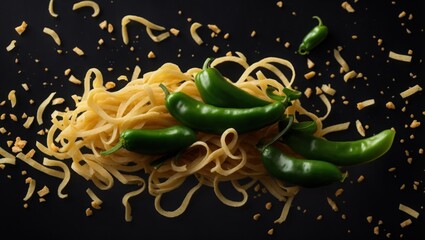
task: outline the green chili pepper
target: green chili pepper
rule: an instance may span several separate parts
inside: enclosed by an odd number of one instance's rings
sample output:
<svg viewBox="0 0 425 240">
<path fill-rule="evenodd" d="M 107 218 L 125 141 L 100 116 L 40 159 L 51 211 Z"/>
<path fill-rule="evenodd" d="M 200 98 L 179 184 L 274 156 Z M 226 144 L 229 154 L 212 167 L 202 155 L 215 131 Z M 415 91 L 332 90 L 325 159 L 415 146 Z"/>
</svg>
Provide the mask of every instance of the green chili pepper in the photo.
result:
<svg viewBox="0 0 425 240">
<path fill-rule="evenodd" d="M 304 55 L 309 54 L 310 51 L 317 46 L 326 38 L 328 34 L 328 30 L 327 26 L 323 25 L 322 20 L 317 16 L 313 16 L 313 18 L 318 20 L 319 24 L 310 31 L 303 39 L 303 40 L 300 45 L 298 51 L 299 54 Z"/>
<path fill-rule="evenodd" d="M 294 151 L 300 154 L 304 157 L 326 161 L 341 166 L 356 165 L 372 161 L 384 155 L 391 147 L 395 136 L 395 131 L 391 129 L 386 129 L 375 135 L 363 139 L 351 141 L 331 141 L 309 134 L 291 132 L 285 135 L 281 140 L 290 147 Z"/>
<path fill-rule="evenodd" d="M 291 127 L 291 131 L 295 131 L 308 134 L 314 134 L 317 130 L 317 125 L 316 121 L 302 121 L 298 122 L 294 122 Z M 282 129 L 283 126 L 286 126 L 287 122 L 287 119 L 282 119 L 284 120 L 279 121 L 279 129 Z"/>
<path fill-rule="evenodd" d="M 102 155 L 108 155 L 122 148 L 126 149 L 126 150 L 143 154 L 153 155 L 166 154 L 171 154 L 176 153 L 189 146 L 196 141 L 196 133 L 191 129 L 184 126 L 178 125 L 161 129 L 129 129 L 122 132 L 118 143 L 111 149 L 101 152 Z"/>
<path fill-rule="evenodd" d="M 221 73 L 215 68 L 209 66 L 213 58 L 208 58 L 204 63 L 203 68 L 195 77 L 195 83 L 200 94 L 202 98 L 205 103 L 219 107 L 224 107 L 247 108 L 269 105 L 267 104 L 271 103 L 267 101 L 250 94 L 247 92 L 239 88 L 235 85 L 223 77 Z"/>
<path fill-rule="evenodd" d="M 331 163 L 317 160 L 313 160 L 303 159 L 288 155 L 275 146 L 269 145 L 261 150 L 261 158 L 266 170 L 274 177 L 285 182 L 305 187 L 318 187 L 330 184 L 341 180 L 343 176 L 338 167 Z"/>
<path fill-rule="evenodd" d="M 182 92 L 178 92 L 170 93 L 166 87 L 162 84 L 159 86 L 164 90 L 166 97 L 166 101 L 165 105 L 171 115 L 183 124 L 193 129 L 208 133 L 219 134 L 223 133 L 227 128 L 234 128 L 239 134 L 257 130 L 277 122 L 279 120 L 283 117 L 285 109 L 283 102 L 274 102 L 264 106 L 249 108 L 221 108 L 201 102 Z"/>
</svg>

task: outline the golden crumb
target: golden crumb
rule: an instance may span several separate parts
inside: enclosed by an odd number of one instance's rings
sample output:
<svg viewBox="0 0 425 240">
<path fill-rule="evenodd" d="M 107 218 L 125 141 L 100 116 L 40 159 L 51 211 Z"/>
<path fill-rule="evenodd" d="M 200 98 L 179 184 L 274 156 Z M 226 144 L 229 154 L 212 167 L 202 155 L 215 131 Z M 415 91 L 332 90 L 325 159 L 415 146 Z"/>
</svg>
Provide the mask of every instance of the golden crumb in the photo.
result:
<svg viewBox="0 0 425 240">
<path fill-rule="evenodd" d="M 274 233 L 274 229 L 272 228 L 268 230 L 267 233 L 269 235 L 273 235 Z"/>
<path fill-rule="evenodd" d="M 255 37 L 256 36 L 256 32 L 257 31 L 253 30 L 250 35 L 251 37 Z"/>
<path fill-rule="evenodd" d="M 151 59 L 157 58 L 156 57 L 156 56 L 153 51 L 150 51 L 148 54 L 148 58 Z"/>
<path fill-rule="evenodd" d="M 315 71 L 311 71 L 309 72 L 305 74 L 304 73 L 304 78 L 308 80 L 309 79 L 313 78 L 316 74 L 316 72 Z"/>
<path fill-rule="evenodd" d="M 92 209 L 88 208 L 85 210 L 85 213 L 87 217 L 93 215 L 93 213 Z"/>
<path fill-rule="evenodd" d="M 283 2 L 281 1 L 279 1 L 275 4 L 280 8 L 284 7 L 283 6 Z"/>
<path fill-rule="evenodd" d="M 265 205 L 265 207 L 268 211 L 269 210 L 272 208 L 272 203 L 271 202 L 267 202 Z"/>
<path fill-rule="evenodd" d="M 254 215 L 253 216 L 253 220 L 258 221 L 256 220 L 260 220 L 258 219 L 262 216 L 260 215 L 262 214 L 258 213 Z"/>
</svg>

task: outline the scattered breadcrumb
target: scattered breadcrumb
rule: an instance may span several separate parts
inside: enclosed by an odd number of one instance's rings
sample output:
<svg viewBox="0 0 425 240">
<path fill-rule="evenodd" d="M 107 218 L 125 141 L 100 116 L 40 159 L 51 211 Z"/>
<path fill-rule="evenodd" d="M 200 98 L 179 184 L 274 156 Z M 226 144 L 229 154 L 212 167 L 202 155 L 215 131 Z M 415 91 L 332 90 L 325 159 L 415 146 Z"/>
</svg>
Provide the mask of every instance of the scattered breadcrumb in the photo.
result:
<svg viewBox="0 0 425 240">
<path fill-rule="evenodd" d="M 93 215 L 93 212 L 91 208 L 87 208 L 85 211 L 86 216 L 88 217 Z"/>
<path fill-rule="evenodd" d="M 46 186 L 43 187 L 43 188 L 38 191 L 37 190 L 37 195 L 38 193 L 39 197 L 43 197 L 47 195 L 50 191 L 48 187 Z"/>
<path fill-rule="evenodd" d="M 250 35 L 251 37 L 255 37 L 256 36 L 256 32 L 257 31 L 253 30 Z"/>
<path fill-rule="evenodd" d="M 360 120 L 358 118 L 355 123 L 356 123 L 356 128 L 359 134 L 363 137 L 366 135 L 365 132 L 365 130 Z"/>
<path fill-rule="evenodd" d="M 343 78 L 344 80 L 346 82 L 350 79 L 354 78 L 358 75 L 357 74 L 354 70 L 352 70 L 350 71 L 343 75 L 345 76 Z"/>
<path fill-rule="evenodd" d="M 71 75 L 68 80 L 69 80 L 69 82 L 79 85 L 82 84 L 82 81 L 78 79 L 73 75 Z"/>
<path fill-rule="evenodd" d="M 395 109 L 395 106 L 393 102 L 389 101 L 390 102 L 387 102 L 385 106 L 386 106 L 387 109 Z"/>
<path fill-rule="evenodd" d="M 309 58 L 307 58 L 307 66 L 310 70 L 311 69 L 315 66 L 315 63 Z"/>
<path fill-rule="evenodd" d="M 12 40 L 8 46 L 6 48 L 7 51 L 9 52 L 13 50 L 16 46 L 16 40 Z"/>
<path fill-rule="evenodd" d="M 364 108 L 375 104 L 375 100 L 373 99 L 370 99 L 357 103 L 357 108 L 358 110 L 362 110 Z"/>
<path fill-rule="evenodd" d="M 281 1 L 279 1 L 275 4 L 280 8 L 284 7 L 283 6 L 283 2 Z"/>
<path fill-rule="evenodd" d="M 254 221 L 260 220 L 258 219 L 262 216 L 260 215 L 262 214 L 258 213 L 253 216 L 253 220 L 256 220 Z"/>
<path fill-rule="evenodd" d="M 335 192 L 335 197 L 337 197 L 341 195 L 344 191 L 344 189 L 340 188 L 338 188 Z"/>
<path fill-rule="evenodd" d="M 336 204 L 331 198 L 327 197 L 327 201 L 328 203 L 331 207 L 334 212 L 337 212 L 338 210 L 338 206 Z"/>
<path fill-rule="evenodd" d="M 344 9 L 348 12 L 350 13 L 354 13 L 355 11 L 355 9 L 346 1 L 344 1 L 341 5 L 343 9 Z"/>
<path fill-rule="evenodd" d="M 24 20 L 19 27 L 18 25 L 15 29 L 16 32 L 20 35 L 24 32 L 25 32 L 26 29 L 28 25 Z"/>
<path fill-rule="evenodd" d="M 360 183 L 364 181 L 365 177 L 362 175 L 361 175 L 357 178 L 357 182 Z"/>
<path fill-rule="evenodd" d="M 82 50 L 78 47 L 74 47 L 73 50 L 77 55 L 82 56 L 84 55 L 84 51 Z"/>
<path fill-rule="evenodd" d="M 103 20 L 99 25 L 99 27 L 103 30 L 107 28 L 108 24 L 109 23 L 105 20 Z"/>
<path fill-rule="evenodd" d="M 404 228 L 412 224 L 412 220 L 410 218 L 408 219 L 407 219 L 404 221 L 400 223 L 400 225 L 403 229 Z"/>
<path fill-rule="evenodd" d="M 178 29 L 172 28 L 170 29 L 170 33 L 174 35 L 174 36 L 178 36 L 180 31 Z"/>
<path fill-rule="evenodd" d="M 271 202 L 267 202 L 265 206 L 266 209 L 269 210 L 272 208 L 272 203 Z"/>
<path fill-rule="evenodd" d="M 316 72 L 315 71 L 311 71 L 305 74 L 304 75 L 305 79 L 309 79 L 313 78 L 316 74 Z"/>
<path fill-rule="evenodd" d="M 222 31 L 221 30 L 217 25 L 213 24 L 209 24 L 207 25 L 209 29 L 213 31 L 214 33 L 218 34 Z"/>
<path fill-rule="evenodd" d="M 156 56 L 153 51 L 150 51 L 147 56 L 149 59 L 153 59 L 157 57 Z"/>
<path fill-rule="evenodd" d="M 274 229 L 272 228 L 268 230 L 267 233 L 269 235 L 273 235 L 274 233 Z"/>
</svg>

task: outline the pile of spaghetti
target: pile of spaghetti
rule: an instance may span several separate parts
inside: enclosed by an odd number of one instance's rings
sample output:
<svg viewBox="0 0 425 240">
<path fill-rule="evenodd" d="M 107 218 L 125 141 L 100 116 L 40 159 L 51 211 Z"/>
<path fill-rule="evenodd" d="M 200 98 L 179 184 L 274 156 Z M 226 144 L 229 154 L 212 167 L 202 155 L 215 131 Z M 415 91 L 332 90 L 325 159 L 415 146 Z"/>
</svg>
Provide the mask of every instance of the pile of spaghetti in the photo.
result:
<svg viewBox="0 0 425 240">
<path fill-rule="evenodd" d="M 125 220 L 132 221 L 129 199 L 147 190 L 155 199 L 155 207 L 159 213 L 167 217 L 175 217 L 181 215 L 186 209 L 194 193 L 202 186 L 211 187 L 219 200 L 227 205 L 235 207 L 243 206 L 248 200 L 248 190 L 256 184 L 260 184 L 279 200 L 284 203 L 282 213 L 276 221 L 280 223 L 285 220 L 292 200 L 299 189 L 295 186 L 287 186 L 267 173 L 261 161 L 259 153 L 255 146 L 261 138 L 267 137 L 277 132 L 279 127 L 275 124 L 254 132 L 239 134 L 230 128 L 221 135 L 198 133 L 197 140 L 177 160 L 172 158 L 158 168 L 154 168 L 150 163 L 159 157 L 134 153 L 123 149 L 107 156 L 103 156 L 99 153 L 117 144 L 121 132 L 126 129 L 163 128 L 179 124 L 169 113 L 165 106 L 165 96 L 158 84 L 163 83 L 171 92 L 182 91 L 197 99 L 202 100 L 194 82 L 194 76 L 202 69 L 192 68 L 184 72 L 175 64 L 165 63 L 157 70 L 145 73 L 141 78 L 138 73 L 133 74 L 133 78 L 121 89 L 114 91 L 108 90 L 104 85 L 102 74 L 98 69 L 89 69 L 84 80 L 84 94 L 80 97 L 74 96 L 75 108 L 64 111 L 55 111 L 52 115 L 52 125 L 48 132 L 46 143 L 37 143 L 38 148 L 48 155 L 62 161 L 72 160 L 71 167 L 74 171 L 86 179 L 92 181 L 99 189 L 106 190 L 112 188 L 115 180 L 125 184 L 135 185 L 135 190 L 124 195 L 122 201 L 125 207 Z M 283 96 L 282 88 L 291 88 L 295 78 L 295 70 L 291 63 L 284 59 L 272 57 L 263 59 L 250 65 L 243 55 L 216 58 L 210 66 L 217 67 L 224 63 L 238 64 L 245 69 L 235 83 L 238 87 L 263 99 L 272 101 L 266 94 L 267 87 L 272 86 Z M 194 177 L 198 183 L 191 188 L 175 210 L 170 211 L 161 206 L 161 198 L 166 194 L 180 187 L 188 177 Z M 325 116 L 319 117 L 303 108 L 299 100 L 294 100 L 291 105 L 286 109 L 286 113 L 296 116 L 304 115 L 317 122 L 318 129 L 317 134 L 323 134 L 322 120 L 329 114 L 330 105 L 326 98 L 322 98 L 328 110 Z M 230 183 L 242 197 L 237 200 L 229 199 L 219 190 L 222 182 Z M 287 79 L 282 68 L 291 70 L 291 77 Z M 148 178 L 144 179 L 140 173 L 148 174 Z M 263 72 L 274 75 L 268 78 Z"/>
</svg>

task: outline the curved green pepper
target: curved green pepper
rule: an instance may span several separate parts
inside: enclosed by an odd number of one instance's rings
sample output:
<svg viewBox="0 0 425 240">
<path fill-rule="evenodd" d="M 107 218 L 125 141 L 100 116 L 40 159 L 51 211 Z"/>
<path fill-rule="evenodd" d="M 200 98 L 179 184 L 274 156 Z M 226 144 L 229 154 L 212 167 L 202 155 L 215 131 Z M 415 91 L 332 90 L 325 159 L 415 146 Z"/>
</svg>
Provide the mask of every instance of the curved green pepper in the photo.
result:
<svg viewBox="0 0 425 240">
<path fill-rule="evenodd" d="M 182 92 L 178 92 L 170 93 L 166 87 L 162 84 L 159 86 L 164 90 L 166 97 L 166 101 L 165 105 L 171 115 L 183 124 L 193 129 L 208 133 L 221 134 L 228 128 L 233 128 L 240 134 L 261 129 L 262 128 L 277 122 L 279 120 L 284 116 L 285 106 L 282 102 L 274 102 L 261 107 L 245 108 L 221 108 L 201 102 Z"/>
<path fill-rule="evenodd" d="M 341 166 L 356 165 L 372 161 L 382 156 L 391 148 L 395 135 L 395 131 L 391 129 L 386 129 L 375 135 L 363 139 L 351 141 L 331 141 L 309 134 L 294 132 L 288 132 L 281 140 L 290 147 L 294 151 L 306 158 L 316 159 L 326 161 Z"/>
<path fill-rule="evenodd" d="M 122 148 L 123 148 L 129 151 L 136 152 L 141 154 L 156 155 L 170 153 L 176 153 L 189 146 L 196 141 L 196 133 L 191 129 L 184 126 L 178 125 L 161 129 L 129 129 L 122 132 L 118 143 L 111 149 L 101 152 L 101 155 L 108 155 Z"/>
<path fill-rule="evenodd" d="M 267 101 L 250 94 L 247 92 L 239 88 L 232 83 L 225 79 L 222 75 L 218 70 L 214 68 L 209 66 L 213 58 L 208 58 L 204 63 L 203 68 L 195 77 L 195 83 L 200 94 L 204 102 L 218 107 L 224 107 L 247 108 L 269 105 L 267 104 L 271 103 Z"/>
<path fill-rule="evenodd" d="M 285 182 L 305 187 L 318 187 L 330 184 L 341 180 L 344 177 L 338 167 L 331 163 L 317 160 L 312 160 L 302 159 L 288 155 L 278 148 L 268 144 L 265 148 L 261 149 L 261 158 L 266 170 L 274 177 Z"/>
<path fill-rule="evenodd" d="M 303 40 L 300 45 L 298 51 L 299 54 L 304 55 L 309 54 L 309 53 L 312 49 L 316 47 L 326 38 L 328 34 L 328 30 L 327 26 L 323 25 L 322 20 L 317 16 L 313 16 L 313 18 L 318 20 L 319 24 L 310 31 L 303 39 Z"/>
</svg>

